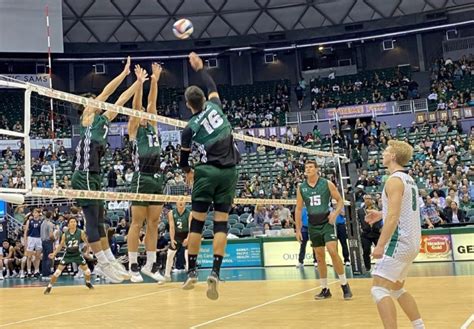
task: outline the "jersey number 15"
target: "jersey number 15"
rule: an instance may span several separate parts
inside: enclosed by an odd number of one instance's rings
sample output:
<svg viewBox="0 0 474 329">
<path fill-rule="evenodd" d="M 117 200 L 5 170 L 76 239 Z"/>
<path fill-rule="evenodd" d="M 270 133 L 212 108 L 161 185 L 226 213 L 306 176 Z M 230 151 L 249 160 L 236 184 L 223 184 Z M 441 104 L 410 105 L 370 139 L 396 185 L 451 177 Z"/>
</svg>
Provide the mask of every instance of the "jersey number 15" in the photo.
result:
<svg viewBox="0 0 474 329">
<path fill-rule="evenodd" d="M 310 206 L 317 206 L 321 205 L 321 196 L 319 195 L 315 195 L 310 197 Z"/>
</svg>

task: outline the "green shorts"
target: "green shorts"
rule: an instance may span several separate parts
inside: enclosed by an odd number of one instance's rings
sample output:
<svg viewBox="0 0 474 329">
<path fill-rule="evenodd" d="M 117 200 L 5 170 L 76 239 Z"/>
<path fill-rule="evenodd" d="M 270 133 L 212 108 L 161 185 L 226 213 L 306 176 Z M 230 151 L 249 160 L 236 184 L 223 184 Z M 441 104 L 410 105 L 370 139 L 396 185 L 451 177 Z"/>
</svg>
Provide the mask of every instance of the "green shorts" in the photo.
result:
<svg viewBox="0 0 474 329">
<path fill-rule="evenodd" d="M 154 194 L 163 194 L 163 175 L 160 173 L 150 174 L 152 173 L 140 173 L 134 172 L 131 184 L 131 190 L 133 193 Z M 160 202 L 138 201 L 132 201 L 132 205 L 137 206 L 144 206 L 161 205 L 164 204 Z"/>
<path fill-rule="evenodd" d="M 238 172 L 236 167 L 226 168 L 219 168 L 212 165 L 206 165 L 202 165 L 196 166 L 194 174 L 194 181 L 192 195 L 192 201 L 204 202 L 209 203 L 231 205 L 235 196 L 237 180 L 238 180 Z"/>
<path fill-rule="evenodd" d="M 324 247 L 327 242 L 333 241 L 337 241 L 337 237 L 335 233 L 335 227 L 329 223 L 325 223 L 320 225 L 308 225 L 309 240 L 310 239 L 314 248 L 319 247 Z"/>
<path fill-rule="evenodd" d="M 86 265 L 86 262 L 82 255 L 78 254 L 68 254 L 67 251 L 60 261 L 60 265 L 66 266 L 69 264 L 75 263 L 78 265 Z"/>
<path fill-rule="evenodd" d="M 101 191 L 101 183 L 102 181 L 100 175 L 96 173 L 91 173 L 83 171 L 75 171 L 72 176 L 71 181 L 71 185 L 73 189 L 78 190 Z M 77 199 L 77 203 L 81 206 L 88 206 L 99 205 L 102 200 L 82 199 Z"/>
<path fill-rule="evenodd" d="M 181 248 L 184 241 L 187 237 L 188 236 L 188 232 L 179 232 L 175 234 L 176 248 L 175 250 L 179 250 Z"/>
</svg>

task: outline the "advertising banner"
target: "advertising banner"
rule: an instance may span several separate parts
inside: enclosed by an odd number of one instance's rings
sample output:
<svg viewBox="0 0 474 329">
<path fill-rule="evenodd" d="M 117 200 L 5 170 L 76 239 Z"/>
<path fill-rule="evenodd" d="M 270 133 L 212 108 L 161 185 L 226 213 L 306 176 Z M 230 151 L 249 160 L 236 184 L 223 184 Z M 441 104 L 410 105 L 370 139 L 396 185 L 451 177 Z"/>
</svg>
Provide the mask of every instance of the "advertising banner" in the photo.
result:
<svg viewBox="0 0 474 329">
<path fill-rule="evenodd" d="M 296 241 L 265 242 L 263 243 L 264 261 L 264 266 L 295 266 L 298 262 L 298 258 L 300 247 L 300 243 Z M 304 264 L 309 265 L 313 264 L 313 258 L 312 251 L 311 242 L 307 242 L 306 251 L 304 259 Z M 330 256 L 326 251 L 326 263 L 332 265 L 332 261 Z M 342 248 L 339 245 L 338 251 L 342 259 Z"/>
<path fill-rule="evenodd" d="M 421 241 L 420 248 L 420 252 L 414 262 L 423 262 L 446 261 L 452 261 L 452 249 L 451 242 L 449 234 L 444 234 L 442 235 L 423 235 Z"/>
<path fill-rule="evenodd" d="M 66 138 L 62 139 L 31 139 L 30 144 L 32 150 L 39 150 L 43 147 L 47 148 L 50 144 L 55 143 L 56 147 L 64 146 L 66 149 L 70 149 L 72 147 L 72 143 L 70 138 Z M 12 151 L 19 150 L 22 140 L 0 140 L 0 149 L 5 149 L 9 146 Z"/>
<path fill-rule="evenodd" d="M 2 74 L 2 75 L 22 82 L 34 84 L 39 85 L 45 87 L 49 87 L 49 75 L 47 74 Z M 1 77 L 0 77 L 0 79 L 5 79 Z M 6 88 L 4 87 L 0 87 L 1 88 Z"/>
<path fill-rule="evenodd" d="M 227 244 L 225 256 L 222 265 L 224 267 L 242 267 L 263 266 L 261 259 L 261 248 L 259 243 L 255 242 L 251 242 L 247 243 L 244 242 L 240 243 L 231 243 Z M 202 268 L 211 268 L 213 264 L 213 248 L 212 244 L 206 244 L 201 246 L 201 248 L 198 260 Z"/>
<path fill-rule="evenodd" d="M 451 235 L 453 247 L 453 256 L 455 261 L 462 260 L 474 260 L 474 234 L 468 234 L 453 234 Z"/>
<path fill-rule="evenodd" d="M 345 118 L 358 117 L 378 115 L 385 114 L 389 114 L 393 113 L 395 104 L 394 102 L 388 102 L 382 103 L 360 105 L 348 106 L 343 107 L 335 108 L 322 109 L 317 111 L 318 117 L 320 120 L 329 119 L 333 119 L 337 112 L 338 118 Z"/>
</svg>

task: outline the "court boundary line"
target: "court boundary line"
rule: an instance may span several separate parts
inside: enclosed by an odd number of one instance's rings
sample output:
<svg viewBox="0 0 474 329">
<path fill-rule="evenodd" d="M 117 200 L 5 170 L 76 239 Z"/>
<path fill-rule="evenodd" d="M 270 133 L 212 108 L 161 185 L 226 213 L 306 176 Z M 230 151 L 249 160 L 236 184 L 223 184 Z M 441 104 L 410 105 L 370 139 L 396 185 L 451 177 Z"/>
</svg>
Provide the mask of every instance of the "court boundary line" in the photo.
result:
<svg viewBox="0 0 474 329">
<path fill-rule="evenodd" d="M 93 308 L 104 306 L 120 302 L 146 297 L 158 294 L 175 290 L 180 289 L 177 287 L 165 290 L 161 290 L 145 294 L 118 299 L 110 301 L 79 308 L 69 310 L 60 312 L 53 313 L 35 317 L 12 322 L 4 324 L 0 324 L 0 328 L 11 326 L 42 319 L 57 316 L 71 313 L 86 310 Z"/>
<path fill-rule="evenodd" d="M 470 326 L 474 321 L 474 314 L 473 314 L 465 321 L 467 322 L 464 322 L 460 329 L 468 329 Z"/>
<path fill-rule="evenodd" d="M 269 305 L 297 296 L 301 295 L 314 290 L 321 288 L 321 285 L 316 287 L 299 292 L 289 295 L 281 297 L 277 299 L 271 300 L 264 303 L 253 306 L 233 313 L 201 323 L 190 327 L 190 329 L 194 329 L 202 327 L 228 318 L 248 312 Z M 329 285 L 334 284 L 339 282 L 339 280 L 335 280 L 327 284 Z"/>
</svg>

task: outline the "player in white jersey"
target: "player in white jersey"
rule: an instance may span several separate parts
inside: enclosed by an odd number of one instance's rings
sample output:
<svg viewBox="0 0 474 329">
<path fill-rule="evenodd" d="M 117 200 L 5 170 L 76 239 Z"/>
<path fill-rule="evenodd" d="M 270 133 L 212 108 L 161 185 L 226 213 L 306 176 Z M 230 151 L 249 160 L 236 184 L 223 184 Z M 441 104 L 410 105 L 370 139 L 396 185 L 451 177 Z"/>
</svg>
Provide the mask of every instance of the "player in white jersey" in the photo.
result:
<svg viewBox="0 0 474 329">
<path fill-rule="evenodd" d="M 378 309 L 379 314 L 385 328 L 397 328 L 396 308 L 392 297 L 396 299 L 412 323 L 413 328 L 418 329 L 425 328 L 415 300 L 403 287 L 406 279 L 409 267 L 419 252 L 421 235 L 420 216 L 420 208 L 418 202 L 418 192 L 417 185 L 409 175 L 405 173 L 404 166 L 411 160 L 413 153 L 413 148 L 406 142 L 391 140 L 383 154 L 383 165 L 389 169 L 390 176 L 385 185 L 383 193 L 383 211 L 368 210 L 366 220 L 370 225 L 382 219 L 384 220 L 383 228 L 377 244 L 372 253 L 373 258 L 379 259 L 372 274 L 374 279 L 371 293 Z"/>
</svg>

